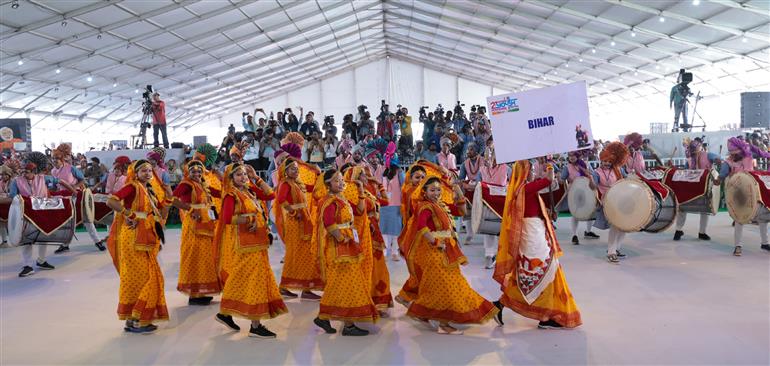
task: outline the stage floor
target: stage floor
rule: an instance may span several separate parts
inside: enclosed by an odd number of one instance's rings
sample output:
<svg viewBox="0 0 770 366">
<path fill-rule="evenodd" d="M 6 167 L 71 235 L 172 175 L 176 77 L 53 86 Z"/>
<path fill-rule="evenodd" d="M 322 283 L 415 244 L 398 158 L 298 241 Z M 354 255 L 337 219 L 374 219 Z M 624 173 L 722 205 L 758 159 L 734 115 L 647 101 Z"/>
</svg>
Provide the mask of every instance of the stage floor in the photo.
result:
<svg viewBox="0 0 770 366">
<path fill-rule="evenodd" d="M 464 336 L 439 335 L 408 320 L 401 304 L 391 310 L 391 318 L 364 327 L 373 330 L 373 336 L 354 338 L 324 334 L 312 324 L 318 305 L 314 302 L 286 301 L 291 313 L 265 323 L 279 336 L 275 341 L 247 338 L 248 321 L 237 320 L 244 330 L 232 333 L 212 319 L 218 310 L 218 301 L 207 307 L 187 306 L 187 298 L 175 290 L 179 264 L 179 230 L 168 230 L 169 243 L 160 254 L 165 279 L 166 295 L 171 319 L 152 335 L 125 334 L 116 315 L 118 279 L 107 252 L 97 252 L 92 244 L 74 244 L 69 254 L 52 255 L 54 247 L 49 248 L 49 262 L 57 267 L 55 271 L 39 271 L 29 278 L 18 278 L 20 258 L 19 248 L 0 249 L 0 364 L 304 364 L 436 364 L 770 364 L 770 253 L 760 250 L 757 226 L 746 227 L 743 257 L 732 257 L 732 222 L 726 213 L 721 213 L 710 222 L 711 242 L 697 241 L 697 216 L 690 216 L 682 242 L 672 242 L 673 228 L 662 234 L 635 233 L 626 237 L 624 251 L 629 256 L 618 266 L 605 261 L 607 231 L 597 231 L 603 238 L 574 246 L 569 243 L 569 218 L 559 218 L 558 235 L 565 253 L 561 260 L 566 276 L 582 314 L 584 325 L 574 330 L 537 330 L 537 322 L 505 310 L 503 329 L 493 322 L 468 328 Z M 473 288 L 493 301 L 501 294 L 489 271 L 483 268 L 483 250 L 480 239 L 463 248 L 471 263 L 463 269 Z M 406 278 L 405 262 L 389 262 L 394 295 Z M 280 278 L 282 247 L 275 246 L 269 251 L 276 277 Z M 87 236 L 81 232 L 78 243 L 87 243 Z"/>
</svg>

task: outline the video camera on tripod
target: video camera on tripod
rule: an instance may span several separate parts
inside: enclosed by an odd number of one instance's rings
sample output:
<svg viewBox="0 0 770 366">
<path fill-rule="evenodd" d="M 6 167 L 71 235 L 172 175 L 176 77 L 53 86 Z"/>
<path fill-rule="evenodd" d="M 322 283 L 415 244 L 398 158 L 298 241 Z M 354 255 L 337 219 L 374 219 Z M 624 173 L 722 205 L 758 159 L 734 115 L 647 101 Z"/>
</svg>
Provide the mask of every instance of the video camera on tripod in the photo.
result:
<svg viewBox="0 0 770 366">
<path fill-rule="evenodd" d="M 140 130 L 138 135 L 132 136 L 133 143 L 132 144 L 135 149 L 142 149 L 146 144 L 146 137 L 147 129 L 151 127 L 150 118 L 152 114 L 153 105 L 152 96 L 154 92 L 152 85 L 146 85 L 146 88 L 142 95 L 143 99 L 142 109 L 143 115 L 140 124 Z"/>
</svg>

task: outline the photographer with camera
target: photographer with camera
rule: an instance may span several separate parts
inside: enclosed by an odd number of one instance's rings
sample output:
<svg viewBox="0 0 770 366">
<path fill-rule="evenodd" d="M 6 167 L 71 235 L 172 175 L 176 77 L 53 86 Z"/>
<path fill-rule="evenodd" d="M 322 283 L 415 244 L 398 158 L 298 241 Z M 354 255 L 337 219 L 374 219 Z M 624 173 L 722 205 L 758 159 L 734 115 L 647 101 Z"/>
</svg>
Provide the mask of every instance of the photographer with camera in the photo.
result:
<svg viewBox="0 0 770 366">
<path fill-rule="evenodd" d="M 377 135 L 387 141 L 392 141 L 395 134 L 393 116 L 392 114 L 382 114 L 382 112 L 378 118 L 377 127 Z"/>
<path fill-rule="evenodd" d="M 374 130 L 374 122 L 370 118 L 370 114 L 368 111 L 364 111 L 362 115 L 362 119 L 358 122 L 358 142 L 365 140 L 367 136 L 373 134 Z M 359 111 L 361 110 L 359 106 Z"/>
<path fill-rule="evenodd" d="M 343 117 L 343 126 L 342 124 L 343 132 L 343 139 L 347 136 L 355 141 L 358 141 L 358 127 L 353 120 L 353 114 L 348 114 Z"/>
<path fill-rule="evenodd" d="M 423 124 L 423 130 L 422 139 L 425 143 L 432 139 L 433 133 L 435 127 L 434 116 L 433 112 L 425 113 L 425 111 L 430 107 L 426 106 L 422 106 L 420 109 L 419 121 Z"/>
<path fill-rule="evenodd" d="M 320 135 L 320 129 L 317 122 L 313 118 L 314 116 L 312 112 L 308 112 L 305 117 L 305 120 L 300 127 L 299 132 L 304 136 L 305 140 L 310 140 L 312 136 L 313 132 L 319 132 Z"/>
<path fill-rule="evenodd" d="M 248 113 L 250 112 L 243 112 L 242 115 L 242 125 L 245 131 L 250 132 L 254 132 L 255 130 L 255 125 L 253 120 L 253 116 Z M 256 110 L 255 113 L 256 115 Z"/>
<path fill-rule="evenodd" d="M 291 108 L 286 108 L 283 115 L 283 120 L 279 121 L 283 126 L 285 133 L 292 132 L 297 132 L 299 128 L 299 122 L 297 116 L 293 112 Z"/>
<path fill-rule="evenodd" d="M 329 115 L 331 116 L 325 116 L 324 120 L 323 131 L 326 134 L 330 134 L 336 136 L 337 134 L 337 128 L 335 125 L 334 115 Z"/>
<path fill-rule="evenodd" d="M 162 135 L 163 143 L 163 147 L 167 149 L 169 148 L 169 144 L 167 136 L 165 108 L 165 102 L 160 99 L 160 94 L 156 92 L 152 94 L 152 113 L 153 127 L 154 147 L 159 147 L 158 134 L 159 130 Z"/>
</svg>

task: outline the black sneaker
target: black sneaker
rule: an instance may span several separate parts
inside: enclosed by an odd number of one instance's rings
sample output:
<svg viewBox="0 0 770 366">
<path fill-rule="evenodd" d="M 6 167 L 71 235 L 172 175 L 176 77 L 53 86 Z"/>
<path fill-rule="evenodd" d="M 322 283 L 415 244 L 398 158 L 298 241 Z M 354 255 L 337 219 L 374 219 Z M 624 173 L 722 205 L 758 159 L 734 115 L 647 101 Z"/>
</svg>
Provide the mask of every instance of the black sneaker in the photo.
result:
<svg viewBox="0 0 770 366">
<path fill-rule="evenodd" d="M 297 298 L 298 296 L 298 295 L 286 289 L 282 288 L 280 290 L 280 294 L 285 298 Z"/>
<path fill-rule="evenodd" d="M 369 334 L 369 331 L 359 328 L 354 325 L 350 325 L 352 326 L 347 326 L 343 328 L 342 333 L 343 336 L 365 336 Z"/>
<path fill-rule="evenodd" d="M 334 334 L 336 333 L 336 329 L 334 329 L 331 325 L 329 320 L 323 320 L 317 317 L 313 320 L 313 321 L 315 325 L 316 325 L 321 328 L 328 334 Z"/>
<path fill-rule="evenodd" d="M 763 244 L 760 246 L 762 250 L 770 251 L 770 244 Z"/>
<path fill-rule="evenodd" d="M 679 241 L 684 234 L 684 232 L 680 230 L 676 230 L 674 236 L 673 240 L 675 241 Z"/>
<path fill-rule="evenodd" d="M 231 330 L 238 331 L 240 330 L 240 328 L 233 320 L 232 316 L 218 313 L 215 317 L 215 320 L 231 329 Z"/>
<path fill-rule="evenodd" d="M 157 326 L 153 325 L 154 324 L 150 324 L 148 325 L 139 327 L 135 326 L 128 326 L 124 327 L 125 331 L 130 333 L 145 334 L 149 334 L 154 332 L 157 330 Z"/>
<path fill-rule="evenodd" d="M 55 254 L 59 254 L 67 252 L 71 251 L 69 247 L 64 245 L 60 245 L 54 252 Z"/>
<path fill-rule="evenodd" d="M 711 240 L 710 236 L 704 233 L 699 233 L 698 235 L 698 239 L 703 240 Z"/>
<path fill-rule="evenodd" d="M 563 326 L 562 326 L 553 320 L 549 320 L 547 321 L 540 321 L 538 325 L 538 328 L 543 329 L 563 329 Z"/>
<path fill-rule="evenodd" d="M 741 256 L 742 254 L 742 246 L 735 246 L 733 254 L 735 256 Z"/>
<path fill-rule="evenodd" d="M 586 231 L 588 232 L 584 232 L 584 238 L 589 239 L 599 239 L 600 237 L 600 236 L 591 231 Z"/>
<path fill-rule="evenodd" d="M 626 256 L 627 255 L 623 253 L 618 250 L 616 252 L 617 257 L 620 258 L 625 258 Z"/>
<path fill-rule="evenodd" d="M 95 245 L 98 249 L 100 251 L 105 251 L 106 249 L 105 245 L 104 244 L 105 240 L 101 240 L 101 241 L 95 243 Z"/>
<path fill-rule="evenodd" d="M 21 277 L 26 277 L 34 274 L 35 272 L 33 268 L 29 266 L 24 266 L 18 276 Z"/>
<path fill-rule="evenodd" d="M 207 297 L 209 296 L 205 297 L 189 298 L 188 303 L 188 305 L 200 305 L 204 306 L 209 305 L 213 297 Z"/>
<path fill-rule="evenodd" d="M 577 235 L 573 235 L 572 240 L 571 240 L 574 245 L 580 245 L 579 240 Z"/>
<path fill-rule="evenodd" d="M 493 303 L 498 310 L 498 313 L 494 316 L 494 320 L 498 323 L 499 326 L 503 326 L 504 324 L 502 317 L 504 307 L 503 306 L 499 300 L 493 302 Z"/>
<path fill-rule="evenodd" d="M 36 263 L 38 268 L 46 270 L 51 270 L 55 269 L 55 267 L 47 262 L 46 260 L 45 262 L 41 263 L 38 262 Z"/>
<path fill-rule="evenodd" d="M 265 339 L 276 338 L 276 334 L 267 329 L 264 325 L 260 324 L 257 328 L 251 327 L 250 328 L 249 335 L 247 336 L 254 338 L 260 338 Z"/>
</svg>

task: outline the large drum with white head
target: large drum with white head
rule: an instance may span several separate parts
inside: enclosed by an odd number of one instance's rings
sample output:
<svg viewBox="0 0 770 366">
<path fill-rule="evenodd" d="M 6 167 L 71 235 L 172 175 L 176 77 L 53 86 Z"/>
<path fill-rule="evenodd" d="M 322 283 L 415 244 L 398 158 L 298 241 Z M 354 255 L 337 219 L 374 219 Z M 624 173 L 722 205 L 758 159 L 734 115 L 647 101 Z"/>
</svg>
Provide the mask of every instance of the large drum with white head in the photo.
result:
<svg viewBox="0 0 770 366">
<path fill-rule="evenodd" d="M 493 235 L 499 235 L 503 212 L 505 203 L 506 187 L 481 182 L 476 185 L 472 202 L 471 217 L 471 225 L 474 232 L 478 234 Z"/>
<path fill-rule="evenodd" d="M 37 243 L 52 243 L 69 244 L 74 235 L 75 223 L 75 215 L 72 197 L 50 197 L 46 198 L 32 197 L 24 197 L 18 194 L 13 200 L 9 210 L 8 221 L 8 240 L 10 245 L 14 246 Z"/>
<path fill-rule="evenodd" d="M 567 198 L 569 210 L 572 216 L 579 221 L 593 220 L 595 217 L 596 210 L 598 203 L 598 198 L 596 190 L 591 188 L 591 183 L 590 178 L 581 176 L 574 179 L 572 183 L 570 184 Z"/>
<path fill-rule="evenodd" d="M 748 224 L 754 221 L 770 221 L 770 213 L 762 201 L 762 190 L 768 188 L 760 185 L 755 176 L 747 172 L 739 172 L 733 174 L 727 179 L 725 187 L 725 199 L 729 214 L 736 223 L 743 224 Z"/>
<path fill-rule="evenodd" d="M 78 207 L 80 211 L 78 217 L 82 219 L 82 222 L 87 223 L 93 223 L 95 219 L 94 196 L 92 192 L 89 188 L 87 188 L 77 195 L 80 201 Z"/>
<path fill-rule="evenodd" d="M 637 178 L 626 178 L 615 183 L 603 197 L 603 210 L 608 222 L 624 232 L 631 232 L 642 231 L 655 233 L 666 230 L 673 222 L 677 213 L 677 205 L 675 195 L 667 186 L 654 181 L 644 181 Z"/>
</svg>

